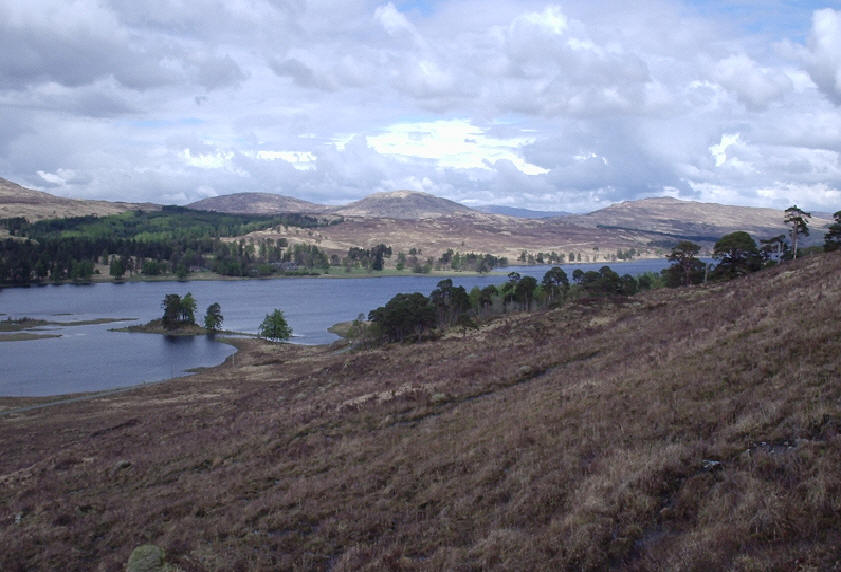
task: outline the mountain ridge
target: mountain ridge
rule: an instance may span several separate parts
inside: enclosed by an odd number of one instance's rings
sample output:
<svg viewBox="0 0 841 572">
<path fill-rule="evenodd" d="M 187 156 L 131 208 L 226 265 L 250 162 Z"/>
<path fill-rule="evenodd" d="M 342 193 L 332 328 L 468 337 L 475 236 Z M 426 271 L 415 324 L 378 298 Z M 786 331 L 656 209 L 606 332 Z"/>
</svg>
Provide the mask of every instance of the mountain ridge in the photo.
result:
<svg viewBox="0 0 841 572">
<path fill-rule="evenodd" d="M 275 214 L 283 212 L 340 216 L 345 220 L 318 231 L 317 237 L 278 234 L 270 237 L 319 245 L 336 255 L 354 246 L 371 247 L 384 242 L 398 251 L 421 247 L 427 256 L 438 256 L 447 250 L 489 253 L 499 256 L 518 257 L 524 250 L 533 253 L 554 251 L 575 254 L 579 260 L 610 260 L 622 250 L 633 248 L 642 256 L 663 256 L 670 244 L 686 238 L 700 243 L 708 251 L 719 237 L 737 230 L 745 230 L 757 238 L 768 238 L 785 233 L 784 211 L 774 209 L 685 201 L 671 197 L 655 197 L 613 204 L 593 212 L 542 218 L 523 218 L 502 214 L 485 213 L 431 194 L 404 190 L 376 193 L 346 205 L 329 206 L 271 193 L 238 193 L 213 197 L 186 205 L 190 208 L 254 214 Z M 0 218 L 23 216 L 34 220 L 91 214 L 103 215 L 130 210 L 159 210 L 161 205 L 94 201 L 76 201 L 25 188 L 3 179 L 0 185 Z M 809 225 L 813 231 L 805 244 L 820 244 L 823 230 L 832 220 L 815 214 Z"/>
</svg>

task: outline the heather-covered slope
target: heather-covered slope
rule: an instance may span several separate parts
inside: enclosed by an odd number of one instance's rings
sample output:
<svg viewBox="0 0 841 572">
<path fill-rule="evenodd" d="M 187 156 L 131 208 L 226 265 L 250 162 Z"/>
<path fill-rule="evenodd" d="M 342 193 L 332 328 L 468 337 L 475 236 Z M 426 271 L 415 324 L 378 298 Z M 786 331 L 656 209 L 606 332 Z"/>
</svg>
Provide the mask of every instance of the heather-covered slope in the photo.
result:
<svg viewBox="0 0 841 572">
<path fill-rule="evenodd" d="M 759 238 L 767 238 L 788 232 L 784 220 L 784 211 L 772 209 L 677 200 L 671 197 L 655 197 L 640 200 L 617 203 L 590 213 L 565 217 L 564 221 L 581 226 L 611 227 L 661 233 L 674 236 L 689 236 L 699 241 L 703 237 L 714 240 L 734 231 L 743 230 Z M 808 226 L 814 231 L 813 243 L 822 243 L 823 232 L 832 219 L 824 213 L 815 213 Z"/>
<path fill-rule="evenodd" d="M 209 197 L 187 205 L 190 209 L 235 213 L 258 214 L 272 214 L 293 212 L 298 213 L 319 213 L 327 211 L 330 207 L 287 196 L 270 193 L 247 192 Z"/>
<path fill-rule="evenodd" d="M 333 211 L 338 214 L 371 218 L 414 219 L 426 219 L 473 213 L 471 209 L 461 204 L 425 193 L 406 191 L 388 192 L 374 193 L 360 200 L 338 208 Z"/>
<path fill-rule="evenodd" d="M 420 570 L 458 569 L 823 570 L 841 566 L 841 255 L 806 258 L 723 285 L 647 293 L 620 304 L 584 303 L 536 315 L 507 317 L 466 336 L 454 335 L 437 342 L 340 355 L 327 349 L 251 343 L 222 367 L 188 378 L 99 399 L 0 417 L 0 507 L 0 569 L 121 569 L 134 545 L 157 543 L 185 570 L 245 569 Z"/>
<path fill-rule="evenodd" d="M 91 215 L 104 215 L 115 214 L 131 210 L 137 210 L 156 211 L 161 209 L 160 205 L 148 203 L 137 203 L 115 202 L 95 200 L 78 200 L 61 197 L 27 188 L 0 177 L 0 218 L 24 217 L 31 221 L 53 218 L 64 218 Z"/>
</svg>

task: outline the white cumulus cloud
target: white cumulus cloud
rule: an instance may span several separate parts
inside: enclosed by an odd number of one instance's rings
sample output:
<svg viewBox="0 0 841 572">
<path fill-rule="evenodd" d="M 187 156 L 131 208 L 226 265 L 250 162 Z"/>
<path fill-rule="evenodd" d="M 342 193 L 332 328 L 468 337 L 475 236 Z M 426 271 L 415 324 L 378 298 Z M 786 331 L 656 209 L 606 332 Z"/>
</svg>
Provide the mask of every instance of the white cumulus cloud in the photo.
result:
<svg viewBox="0 0 841 572">
<path fill-rule="evenodd" d="M 823 93 L 837 104 L 841 104 L 841 12 L 827 8 L 815 12 L 812 18 L 812 26 L 808 46 L 807 64 L 810 76 L 819 87 Z"/>
<path fill-rule="evenodd" d="M 748 1 L 736 13 L 715 2 L 702 8 L 690 0 L 592 1 L 578 0 L 448 0 L 444 2 L 206 0 L 199 9 L 189 2 L 110 0 L 0 2 L 0 176 L 32 187 L 85 198 L 167 202 L 241 191 L 276 192 L 333 204 L 351 201 L 377 190 L 418 189 L 473 204 L 498 202 L 515 206 L 564 210 L 590 210 L 611 202 L 667 193 L 684 198 L 784 207 L 792 201 L 814 210 L 836 210 L 841 180 L 841 11 L 789 3 L 783 16 Z"/>
</svg>

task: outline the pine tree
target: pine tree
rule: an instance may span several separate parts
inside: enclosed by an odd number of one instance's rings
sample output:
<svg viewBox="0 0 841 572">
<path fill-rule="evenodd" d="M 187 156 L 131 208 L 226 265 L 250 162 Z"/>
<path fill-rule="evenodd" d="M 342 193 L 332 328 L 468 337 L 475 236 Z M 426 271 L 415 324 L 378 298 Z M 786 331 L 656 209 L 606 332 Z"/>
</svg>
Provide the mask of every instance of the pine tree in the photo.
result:
<svg viewBox="0 0 841 572">
<path fill-rule="evenodd" d="M 798 245 L 798 239 L 800 235 L 809 236 L 809 231 L 807 223 L 807 219 L 811 218 L 811 214 L 801 209 L 795 204 L 785 210 L 784 222 L 792 227 L 790 231 L 791 236 L 792 252 L 793 259 L 797 259 Z"/>
</svg>

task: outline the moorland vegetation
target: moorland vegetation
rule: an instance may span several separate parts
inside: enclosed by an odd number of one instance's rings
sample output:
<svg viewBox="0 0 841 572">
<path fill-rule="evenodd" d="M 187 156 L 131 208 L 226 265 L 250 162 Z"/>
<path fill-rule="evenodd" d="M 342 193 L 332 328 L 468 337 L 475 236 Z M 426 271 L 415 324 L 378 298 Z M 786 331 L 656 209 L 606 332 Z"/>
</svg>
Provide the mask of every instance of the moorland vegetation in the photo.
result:
<svg viewBox="0 0 841 572">
<path fill-rule="evenodd" d="M 498 316 L 479 325 L 416 344 L 396 344 L 348 353 L 329 348 L 239 340 L 241 350 L 220 367 L 156 386 L 48 408 L 13 411 L 14 399 L 0 420 L 0 505 L 0 569 L 122 570 L 134 546 L 151 543 L 164 548 L 168 562 L 185 570 L 362 570 L 519 569 L 542 570 L 824 570 L 838 568 L 841 533 L 841 256 L 831 252 L 780 264 L 729 281 L 644 291 L 632 297 L 582 297 L 560 306 Z"/>
</svg>

